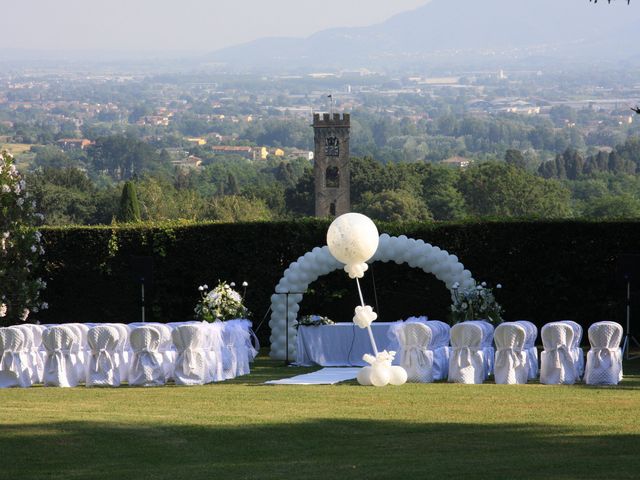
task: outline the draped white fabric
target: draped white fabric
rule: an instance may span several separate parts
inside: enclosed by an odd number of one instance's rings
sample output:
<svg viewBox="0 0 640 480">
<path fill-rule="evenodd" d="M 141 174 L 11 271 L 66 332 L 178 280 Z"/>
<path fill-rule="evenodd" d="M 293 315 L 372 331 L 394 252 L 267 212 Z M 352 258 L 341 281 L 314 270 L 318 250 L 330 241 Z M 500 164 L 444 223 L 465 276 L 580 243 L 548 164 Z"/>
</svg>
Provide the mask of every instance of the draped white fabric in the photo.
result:
<svg viewBox="0 0 640 480">
<path fill-rule="evenodd" d="M 76 373 L 79 383 L 84 383 L 86 375 L 86 360 L 88 348 L 87 341 L 87 337 L 89 328 L 87 325 L 78 323 L 70 323 L 65 325 L 68 328 L 72 329 L 75 334 L 77 340 L 72 347 L 72 363 L 76 369 Z"/>
<path fill-rule="evenodd" d="M 448 379 L 450 382 L 472 384 L 482 384 L 486 376 L 486 363 L 484 358 L 483 337 L 483 328 L 476 322 L 463 322 L 453 326 L 450 333 L 451 337 L 451 350 Z"/>
<path fill-rule="evenodd" d="M 21 331 L 24 337 L 24 343 L 14 351 L 18 356 L 22 370 L 28 370 L 29 378 L 28 382 L 23 381 L 23 387 L 29 386 L 40 382 L 43 369 L 43 361 L 38 351 L 41 345 L 41 336 L 39 330 L 31 328 L 31 326 L 25 324 L 8 327 L 12 329 L 17 329 Z"/>
<path fill-rule="evenodd" d="M 31 334 L 20 329 L 9 327 L 11 328 L 0 328 L 0 387 L 4 388 L 9 387 L 29 387 L 32 383 L 32 373 L 29 364 L 28 341 L 27 335 Z"/>
<path fill-rule="evenodd" d="M 622 326 L 614 322 L 604 321 L 592 324 L 588 331 L 588 335 L 591 347 L 587 355 L 586 365 L 584 379 L 585 383 L 592 385 L 617 385 L 622 377 L 622 357 L 620 345 L 622 339 L 623 331 Z"/>
<path fill-rule="evenodd" d="M 129 370 L 129 384 L 133 386 L 157 386 L 165 384 L 165 369 L 163 365 L 163 356 L 159 351 L 162 338 L 159 330 L 152 326 L 140 326 L 133 329 L 130 334 L 130 342 L 132 350 L 132 355 Z"/>
<path fill-rule="evenodd" d="M 207 332 L 206 345 L 206 351 L 208 363 L 208 367 L 207 382 L 217 382 L 225 380 L 223 364 L 223 353 L 225 350 L 223 336 L 223 332 L 224 326 L 222 322 L 215 322 L 210 324 L 205 324 Z"/>
<path fill-rule="evenodd" d="M 538 377 L 539 369 L 539 362 L 538 351 L 536 346 L 536 342 L 538 333 L 538 329 L 532 322 L 524 320 L 519 320 L 515 322 L 524 328 L 526 333 L 526 336 L 524 348 L 526 351 L 527 355 L 528 379 L 534 379 Z"/>
<path fill-rule="evenodd" d="M 206 331 L 204 325 L 194 324 L 192 325 L 182 325 L 173 329 L 172 334 L 173 342 L 176 348 L 177 354 L 174 371 L 174 375 L 175 383 L 179 385 L 200 385 L 206 383 L 209 376 L 208 360 L 205 352 L 206 340 Z"/>
<path fill-rule="evenodd" d="M 583 335 L 583 329 L 579 324 L 571 320 L 562 320 L 561 322 L 568 324 L 572 329 L 574 333 L 573 341 L 571 342 L 570 349 L 571 355 L 573 359 L 576 373 L 578 379 L 582 377 L 584 373 L 584 367 L 585 363 L 584 352 L 581 347 L 581 343 Z"/>
<path fill-rule="evenodd" d="M 529 368 L 527 362 L 527 352 L 525 348 L 526 338 L 527 334 L 523 326 L 514 322 L 501 324 L 495 329 L 494 336 L 496 348 L 494 370 L 495 383 L 500 384 L 522 384 L 526 383 L 529 375 Z"/>
<path fill-rule="evenodd" d="M 431 328 L 421 323 L 406 323 L 399 328 L 397 332 L 400 348 L 400 365 L 407 371 L 407 381 L 415 383 L 428 383 L 433 382 L 434 378 L 433 369 L 434 357 L 434 353 L 432 349 L 432 340 L 433 336 Z"/>
<path fill-rule="evenodd" d="M 79 341 L 76 335 L 75 330 L 66 326 L 55 326 L 44 330 L 42 338 L 42 342 L 46 352 L 44 367 L 43 382 L 45 386 L 70 387 L 75 387 L 79 383 L 76 357 Z"/>
<path fill-rule="evenodd" d="M 251 344 L 251 337 L 249 331 L 246 327 L 246 320 L 231 320 L 225 322 L 222 333 L 224 346 L 223 353 L 223 362 L 224 378 L 227 379 L 248 374 L 250 371 L 250 360 L 254 359 Z"/>
<path fill-rule="evenodd" d="M 493 372 L 493 366 L 495 354 L 495 349 L 493 345 L 494 327 L 493 325 L 485 320 L 472 320 L 465 323 L 468 323 L 477 325 L 482 329 L 483 335 L 482 342 L 481 347 L 482 345 L 485 373 L 485 381 Z"/>
<path fill-rule="evenodd" d="M 87 386 L 102 386 L 117 387 L 121 384 L 120 370 L 118 362 L 118 347 L 120 343 L 120 335 L 119 331 L 116 327 L 104 325 L 90 328 L 88 332 L 87 339 L 89 349 L 87 353 L 86 383 Z"/>
<path fill-rule="evenodd" d="M 574 357 L 571 352 L 571 346 L 573 343 L 574 331 L 572 327 L 564 322 L 553 322 L 543 326 L 541 333 L 541 337 L 544 349 L 541 355 L 540 382 L 544 384 L 574 384 L 578 376 L 576 370 Z"/>
</svg>

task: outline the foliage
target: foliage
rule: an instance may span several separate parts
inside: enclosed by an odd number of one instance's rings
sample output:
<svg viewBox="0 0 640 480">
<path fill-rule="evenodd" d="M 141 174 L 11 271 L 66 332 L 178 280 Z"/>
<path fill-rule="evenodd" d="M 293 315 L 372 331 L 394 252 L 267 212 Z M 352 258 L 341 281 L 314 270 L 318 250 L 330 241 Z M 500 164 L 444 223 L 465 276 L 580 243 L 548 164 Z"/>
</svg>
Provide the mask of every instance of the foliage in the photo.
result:
<svg viewBox="0 0 640 480">
<path fill-rule="evenodd" d="M 368 193 L 363 195 L 361 204 L 353 209 L 362 213 L 377 221 L 378 220 L 394 222 L 404 221 L 411 222 L 418 222 L 432 220 L 430 213 L 420 198 L 405 190 L 388 190 L 377 194 L 372 194 Z"/>
<path fill-rule="evenodd" d="M 34 278 L 39 266 L 40 256 L 45 253 L 41 244 L 42 236 L 35 226 L 41 214 L 34 212 L 36 205 L 26 187 L 26 182 L 15 167 L 12 156 L 3 151 L 0 155 L 0 317 L 4 317 L 4 323 L 11 324 L 21 321 L 26 321 L 31 312 L 35 313 L 48 307 L 48 303 L 40 301 L 40 294 L 47 284 L 40 278 Z"/>
<path fill-rule="evenodd" d="M 461 289 L 458 283 L 454 284 L 453 291 L 453 301 L 451 308 L 453 314 L 452 318 L 455 323 L 471 320 L 485 320 L 495 325 L 503 322 L 502 318 L 503 310 L 496 300 L 492 289 L 487 287 L 485 281 L 479 285 L 473 286 L 465 289 Z M 496 288 L 501 288 L 499 283 Z"/>
<path fill-rule="evenodd" d="M 135 185 L 133 182 L 127 181 L 124 185 L 121 197 L 117 218 L 118 221 L 126 223 L 133 222 L 138 222 L 141 220 L 140 207 L 136 191 Z"/>
<path fill-rule="evenodd" d="M 225 282 L 220 282 L 213 290 L 209 291 L 206 284 L 197 288 L 201 293 L 201 299 L 197 304 L 194 310 L 198 319 L 209 322 L 232 320 L 232 319 L 249 318 L 250 313 L 244 305 L 241 295 Z"/>
<path fill-rule="evenodd" d="M 336 323 L 326 316 L 314 315 L 306 315 L 301 318 L 296 322 L 295 327 L 296 329 L 302 326 L 316 326 L 329 325 L 333 325 Z"/>
</svg>

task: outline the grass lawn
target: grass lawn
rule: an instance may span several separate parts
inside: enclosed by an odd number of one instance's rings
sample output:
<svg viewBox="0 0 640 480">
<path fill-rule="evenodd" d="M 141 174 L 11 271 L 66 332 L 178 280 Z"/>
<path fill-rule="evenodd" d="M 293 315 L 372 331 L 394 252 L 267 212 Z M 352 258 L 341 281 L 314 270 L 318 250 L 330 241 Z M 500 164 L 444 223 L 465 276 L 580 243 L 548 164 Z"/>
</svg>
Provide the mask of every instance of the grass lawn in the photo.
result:
<svg viewBox="0 0 640 480">
<path fill-rule="evenodd" d="M 30 389 L 0 390 L 0 479 L 236 479 L 338 479 L 342 478 L 385 479 L 463 478 L 468 479 L 535 479 L 640 478 L 640 360 L 627 363 L 625 381 L 617 388 L 528 385 L 523 386 L 423 384 L 378 389 L 349 383 L 332 386 L 264 386 L 265 380 L 305 373 L 310 370 L 289 368 L 263 357 L 257 360 L 252 375 L 221 384 L 196 387 L 89 389 L 83 387 L 68 389 L 35 387 Z"/>
</svg>

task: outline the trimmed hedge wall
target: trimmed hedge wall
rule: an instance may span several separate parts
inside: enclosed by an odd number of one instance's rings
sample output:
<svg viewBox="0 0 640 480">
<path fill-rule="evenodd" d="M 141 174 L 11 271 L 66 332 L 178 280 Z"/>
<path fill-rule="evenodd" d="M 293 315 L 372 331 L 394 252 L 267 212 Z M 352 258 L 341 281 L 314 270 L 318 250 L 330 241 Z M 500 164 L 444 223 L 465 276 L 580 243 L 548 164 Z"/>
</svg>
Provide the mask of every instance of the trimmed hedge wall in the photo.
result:
<svg viewBox="0 0 640 480">
<path fill-rule="evenodd" d="M 43 230 L 46 251 L 44 276 L 49 284 L 43 296 L 51 308 L 36 317 L 43 323 L 84 322 L 131 322 L 140 320 L 140 289 L 132 271 L 132 256 L 149 256 L 153 258 L 153 285 L 147 291 L 147 320 L 167 322 L 191 319 L 201 284 L 215 285 L 218 280 L 249 282 L 246 298 L 256 327 L 266 315 L 275 286 L 289 264 L 314 247 L 324 245 L 328 221 L 306 220 L 278 223 L 168 225 L 161 226 L 49 228 Z M 456 254 L 478 281 L 504 285 L 497 295 L 506 312 L 506 320 L 529 319 L 540 325 L 552 320 L 573 319 L 586 326 L 597 320 L 624 320 L 624 283 L 615 277 L 618 254 L 640 252 L 640 222 L 559 222 L 492 222 L 453 224 L 378 224 L 380 232 L 420 239 Z M 376 306 L 382 322 L 422 314 L 447 321 L 450 298 L 444 286 L 431 275 L 405 265 L 375 263 L 365 277 L 364 288 L 367 302 Z M 342 272 L 335 272 L 313 283 L 301 306 L 300 314 L 319 313 L 339 321 L 350 321 L 357 301 L 355 286 Z M 263 341 L 269 337 L 268 316 L 259 333 Z"/>
</svg>

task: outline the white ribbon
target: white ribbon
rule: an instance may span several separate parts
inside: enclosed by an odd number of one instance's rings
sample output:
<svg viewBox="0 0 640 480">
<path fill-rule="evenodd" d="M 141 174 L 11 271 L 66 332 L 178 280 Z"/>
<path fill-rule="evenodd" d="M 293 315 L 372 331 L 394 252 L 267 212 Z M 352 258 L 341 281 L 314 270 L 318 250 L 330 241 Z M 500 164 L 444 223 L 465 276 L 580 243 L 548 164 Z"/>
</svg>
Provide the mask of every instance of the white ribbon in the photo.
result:
<svg viewBox="0 0 640 480">
<path fill-rule="evenodd" d="M 496 366 L 505 367 L 517 367 L 526 364 L 526 358 L 525 351 L 521 348 L 500 348 L 496 350 Z M 508 364 L 511 362 L 511 365 Z"/>
<path fill-rule="evenodd" d="M 465 346 L 461 347 L 453 347 L 454 354 L 457 358 L 457 366 L 460 368 L 467 367 L 472 365 L 472 359 L 471 357 L 472 353 L 480 353 L 483 347 L 474 347 Z M 466 365 L 463 365 L 462 359 L 466 360 Z"/>
<path fill-rule="evenodd" d="M 614 359 L 617 359 L 619 348 L 601 347 L 592 347 L 591 350 L 595 355 L 594 368 L 600 368 L 604 362 L 607 357 L 610 365 L 614 363 Z"/>
</svg>

